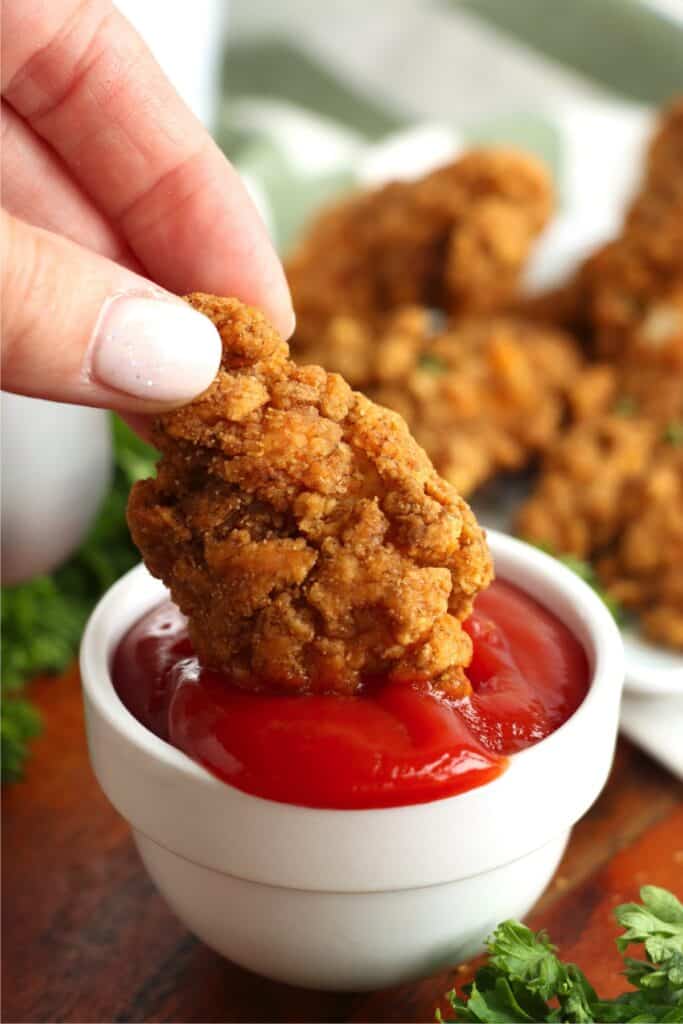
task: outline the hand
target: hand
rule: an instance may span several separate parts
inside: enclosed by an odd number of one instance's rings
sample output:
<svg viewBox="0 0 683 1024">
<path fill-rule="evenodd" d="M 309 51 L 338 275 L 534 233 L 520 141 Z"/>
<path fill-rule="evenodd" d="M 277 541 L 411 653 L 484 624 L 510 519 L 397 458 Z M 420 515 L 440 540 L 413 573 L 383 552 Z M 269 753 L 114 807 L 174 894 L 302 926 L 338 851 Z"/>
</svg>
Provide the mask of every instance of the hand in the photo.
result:
<svg viewBox="0 0 683 1024">
<path fill-rule="evenodd" d="M 261 221 L 238 176 L 202 126 L 185 107 L 132 27 L 108 0 L 3 0 L 2 50 L 3 188 L 2 239 L 3 338 L 2 343 L 3 388 L 20 394 L 117 409 L 129 414 L 146 413 L 189 400 L 209 385 L 217 369 L 221 347 L 213 324 L 172 294 L 200 290 L 237 297 L 262 309 L 287 338 L 293 329 L 293 312 L 284 274 Z"/>
</svg>

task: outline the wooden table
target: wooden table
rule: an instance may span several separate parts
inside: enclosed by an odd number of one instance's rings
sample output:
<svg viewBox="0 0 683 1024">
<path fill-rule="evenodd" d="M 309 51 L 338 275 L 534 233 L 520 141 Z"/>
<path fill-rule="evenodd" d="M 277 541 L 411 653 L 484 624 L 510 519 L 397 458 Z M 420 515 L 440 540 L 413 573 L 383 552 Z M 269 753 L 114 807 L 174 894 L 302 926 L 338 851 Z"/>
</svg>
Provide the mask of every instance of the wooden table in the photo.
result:
<svg viewBox="0 0 683 1024">
<path fill-rule="evenodd" d="M 103 797 L 88 766 L 78 679 L 74 673 L 61 679 L 35 683 L 32 692 L 45 717 L 45 734 L 36 741 L 26 780 L 8 789 L 3 802 L 3 1019 L 7 1022 L 267 1022 L 289 1021 L 430 1022 L 443 992 L 467 979 L 467 969 L 456 969 L 412 985 L 370 994 L 314 993 L 269 982 L 225 962 L 188 933 L 163 903 L 143 870 L 126 825 Z M 598 802 L 576 828 L 560 869 L 528 922 L 534 927 L 546 926 L 566 957 L 578 963 L 607 996 L 624 989 L 613 939 L 616 931 L 611 912 L 616 904 L 636 897 L 640 885 L 647 881 L 683 892 L 683 791 L 673 778 L 628 743 L 621 741 L 611 779 Z"/>
</svg>

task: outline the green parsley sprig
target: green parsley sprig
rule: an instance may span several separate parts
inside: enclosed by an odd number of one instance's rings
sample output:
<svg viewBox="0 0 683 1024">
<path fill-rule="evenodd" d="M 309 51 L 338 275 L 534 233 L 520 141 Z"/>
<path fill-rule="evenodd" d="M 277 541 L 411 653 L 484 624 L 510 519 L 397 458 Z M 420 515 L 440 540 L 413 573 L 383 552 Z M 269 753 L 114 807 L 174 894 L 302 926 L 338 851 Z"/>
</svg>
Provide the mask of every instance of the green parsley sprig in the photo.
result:
<svg viewBox="0 0 683 1024">
<path fill-rule="evenodd" d="M 683 447 L 683 421 L 678 420 L 673 420 L 668 423 L 664 431 L 663 439 L 666 443 L 676 447 Z"/>
<path fill-rule="evenodd" d="M 644 944 L 645 960 L 624 957 L 624 974 L 633 988 L 614 999 L 601 999 L 577 965 L 561 961 L 545 932 L 533 932 L 523 924 L 510 920 L 499 925 L 487 941 L 488 963 L 478 970 L 473 983 L 464 987 L 462 997 L 453 989 L 445 995 L 456 1016 L 451 1021 L 487 1024 L 515 1024 L 519 1022 L 566 1022 L 570 1024 L 623 1024 L 631 1022 L 683 1022 L 683 906 L 673 894 L 664 889 L 649 885 L 640 890 L 641 903 L 627 903 L 616 908 L 615 917 L 625 932 L 616 939 L 621 954 L 632 944 Z M 450 1024 L 437 1010 L 436 1020 Z"/>
</svg>

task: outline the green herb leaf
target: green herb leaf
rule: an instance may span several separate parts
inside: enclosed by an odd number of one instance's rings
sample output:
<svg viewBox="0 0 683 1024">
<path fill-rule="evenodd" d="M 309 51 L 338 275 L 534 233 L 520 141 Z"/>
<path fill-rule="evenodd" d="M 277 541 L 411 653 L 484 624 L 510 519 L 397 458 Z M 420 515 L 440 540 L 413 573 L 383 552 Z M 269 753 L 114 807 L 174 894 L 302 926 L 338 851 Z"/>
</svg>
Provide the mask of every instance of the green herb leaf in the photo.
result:
<svg viewBox="0 0 683 1024">
<path fill-rule="evenodd" d="M 656 886 L 644 886 L 640 891 L 642 905 L 634 903 L 620 905 L 615 912 L 619 924 L 627 930 L 616 942 L 621 952 L 632 943 L 644 943 L 651 959 L 656 961 L 676 953 L 683 954 L 683 906 L 673 894 Z"/>
<path fill-rule="evenodd" d="M 438 356 L 433 353 L 423 353 L 420 357 L 418 363 L 419 368 L 434 374 L 443 374 L 448 368 L 445 362 Z"/>
<path fill-rule="evenodd" d="M 0 718 L 1 762 L 2 782 L 18 781 L 22 776 L 27 742 L 41 732 L 41 720 L 36 710 L 28 702 L 14 698 L 5 698 L 2 702 Z"/>
<path fill-rule="evenodd" d="M 555 954 L 555 947 L 551 945 L 546 934 L 542 932 L 536 933 L 517 921 L 509 920 L 498 926 L 487 943 L 490 955 L 490 964 L 511 979 L 519 981 L 526 985 L 531 992 L 536 992 L 545 999 L 551 998 L 557 991 L 564 977 L 563 969 Z"/>
<path fill-rule="evenodd" d="M 516 997 L 510 982 L 506 978 L 497 977 L 491 987 L 480 990 L 475 981 L 471 991 L 468 1002 L 468 1009 L 476 1021 L 489 1021 L 495 1024 L 510 1024 L 510 1022 L 533 1022 L 536 1018 L 528 1013 L 520 1004 Z"/>
<path fill-rule="evenodd" d="M 625 931 L 616 941 L 621 953 L 632 943 L 644 944 L 647 960 L 641 961 L 625 958 L 625 974 L 634 987 L 613 1000 L 601 1000 L 577 965 L 560 961 L 545 932 L 534 933 L 517 921 L 507 921 L 498 926 L 488 941 L 489 962 L 478 970 L 474 982 L 463 989 L 462 996 L 453 990 L 446 997 L 455 1014 L 454 1020 L 498 1024 L 523 1021 L 554 1022 L 558 1024 L 625 1024 L 629 1022 L 683 1022 L 683 906 L 671 892 L 652 886 L 644 886 L 640 893 L 642 903 L 625 904 L 617 908 L 615 915 Z"/>
<path fill-rule="evenodd" d="M 566 969 L 566 977 L 559 993 L 560 1005 L 559 1015 L 556 1019 L 561 1021 L 590 1022 L 594 1020 L 594 1011 L 592 1007 L 597 998 L 594 990 L 581 970 L 575 964 L 567 964 Z"/>
<path fill-rule="evenodd" d="M 665 442 L 677 447 L 683 446 L 683 421 L 671 421 L 666 427 L 663 434 L 663 439 Z"/>
</svg>

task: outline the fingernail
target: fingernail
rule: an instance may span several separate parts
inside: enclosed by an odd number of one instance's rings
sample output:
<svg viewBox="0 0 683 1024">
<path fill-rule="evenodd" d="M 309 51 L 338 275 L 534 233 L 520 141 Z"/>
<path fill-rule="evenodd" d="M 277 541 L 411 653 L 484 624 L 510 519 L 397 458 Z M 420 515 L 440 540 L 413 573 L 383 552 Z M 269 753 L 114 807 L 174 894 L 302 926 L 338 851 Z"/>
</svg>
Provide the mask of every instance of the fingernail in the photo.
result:
<svg viewBox="0 0 683 1024">
<path fill-rule="evenodd" d="M 283 317 L 283 321 L 285 325 L 284 329 L 281 333 L 283 340 L 288 341 L 292 338 L 296 328 L 296 317 L 293 310 L 290 315 L 286 318 Z"/>
<path fill-rule="evenodd" d="M 293 335 L 296 325 L 296 319 L 291 292 L 289 285 L 283 270 L 279 266 L 278 273 L 274 275 L 274 279 L 268 288 L 266 293 L 268 297 L 268 307 L 264 310 L 279 331 L 283 340 L 287 340 Z"/>
<path fill-rule="evenodd" d="M 161 298 L 124 294 L 110 298 L 101 312 L 88 352 L 84 369 L 86 376 L 111 389 L 156 403 L 179 404 L 190 400 L 209 386 L 217 373 L 221 356 L 221 343 L 219 333 L 209 319 L 184 303 Z"/>
</svg>

